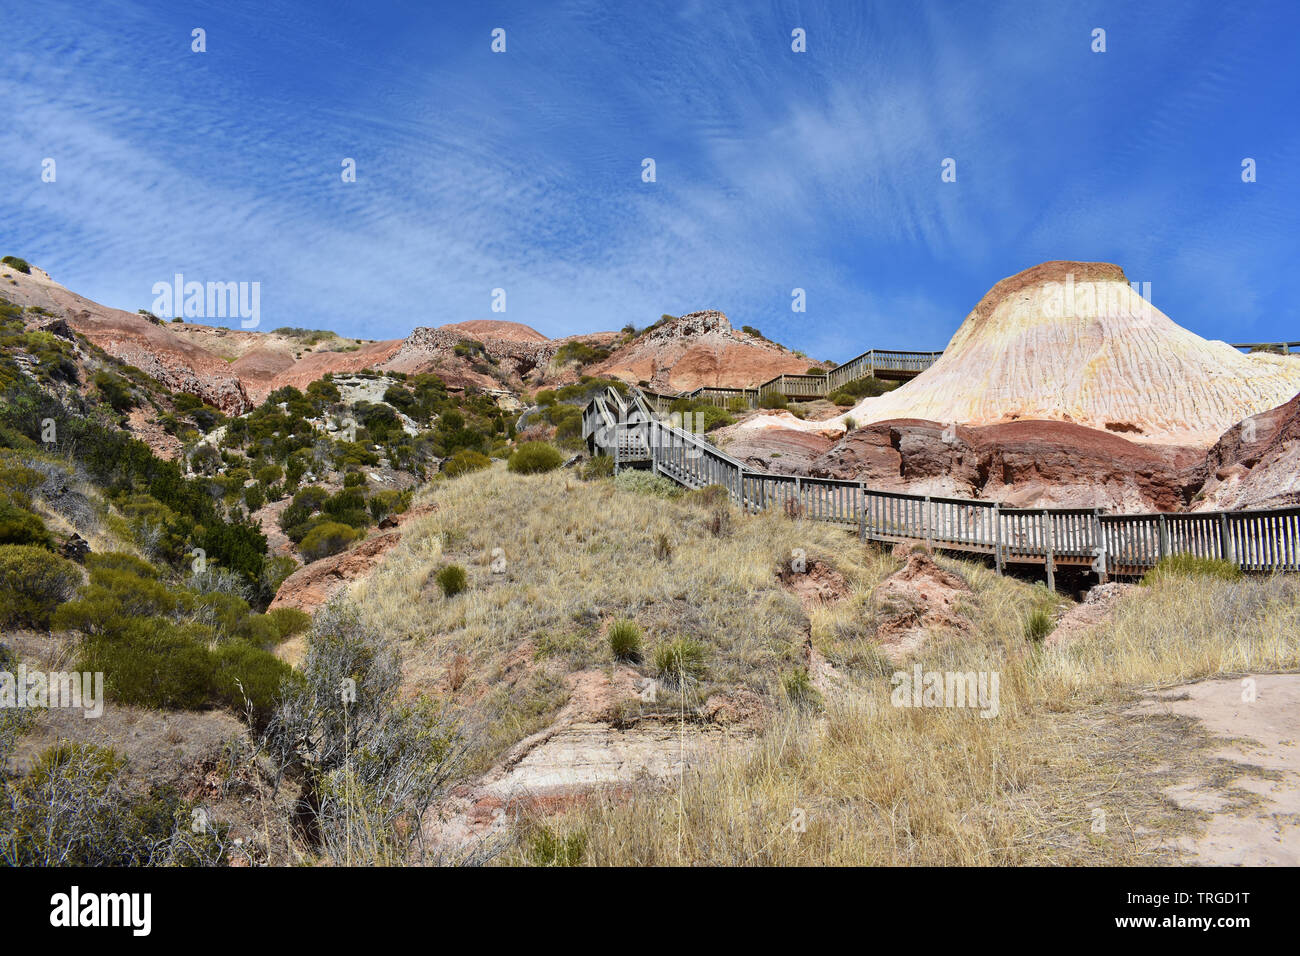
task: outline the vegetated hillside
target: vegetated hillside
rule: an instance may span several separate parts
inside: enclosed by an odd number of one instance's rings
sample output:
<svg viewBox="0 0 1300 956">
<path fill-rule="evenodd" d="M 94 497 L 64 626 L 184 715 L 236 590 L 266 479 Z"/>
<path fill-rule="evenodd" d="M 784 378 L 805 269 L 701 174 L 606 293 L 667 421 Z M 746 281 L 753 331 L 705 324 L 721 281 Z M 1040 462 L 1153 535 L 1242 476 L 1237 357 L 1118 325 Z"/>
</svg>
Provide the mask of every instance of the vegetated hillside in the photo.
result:
<svg viewBox="0 0 1300 956">
<path fill-rule="evenodd" d="M 305 393 L 283 387 L 246 415 L 231 417 L 116 360 L 37 306 L 26 310 L 0 299 L 0 669 L 71 670 L 103 673 L 107 717 L 98 723 L 71 711 L 0 712 L 0 860 L 12 864 L 75 862 L 91 865 L 292 860 L 286 827 L 303 813 L 320 820 L 318 836 L 301 836 L 309 852 L 326 853 L 334 834 L 330 731 L 312 727 L 321 717 L 313 702 L 337 696 L 337 674 L 373 674 L 370 703 L 354 713 L 353 752 L 399 744 L 402 755 L 376 754 L 374 772 L 396 772 L 393 763 L 424 753 L 419 772 L 399 771 L 418 792 L 391 805 L 400 815 L 441 785 L 432 748 L 444 721 L 429 708 L 413 711 L 382 693 L 392 683 L 376 639 L 356 633 L 344 619 L 317 616 L 317 633 L 337 641 L 295 670 L 281 660 L 283 643 L 313 622 L 300 608 L 267 606 L 300 561 L 315 562 L 339 553 L 408 508 L 411 488 L 420 480 L 486 467 L 491 453 L 511 456 L 513 427 L 491 396 L 449 391 L 437 377 L 365 374 L 314 381 Z M 177 445 L 172 461 L 160 458 L 125 427 L 140 413 Z M 220 814 L 221 826 L 201 833 L 189 829 L 194 809 Z M 274 531 L 285 546 L 269 549 L 265 529 Z M 304 739 L 322 744 L 324 751 L 302 751 Z"/>
<path fill-rule="evenodd" d="M 422 500 L 434 510 L 415 520 L 373 574 L 348 589 L 367 627 L 398 640 L 407 692 L 436 692 L 459 708 L 469 737 L 465 783 L 428 825 L 430 839 L 446 847 L 496 845 L 512 863 L 728 864 L 1158 862 L 1173 859 L 1169 838 L 1196 827 L 1196 813 L 1171 811 L 1160 790 L 1208 764 L 1201 739 L 1174 723 L 1135 722 L 1122 712 L 1140 688 L 1227 673 L 1285 670 L 1300 662 L 1295 581 L 1244 581 L 1232 568 L 1162 568 L 1145 588 L 1115 585 L 1116 602 L 1052 638 L 1053 626 L 1087 608 L 974 563 L 861 544 L 849 533 L 772 514 L 743 516 L 712 491 L 683 494 L 644 474 L 581 481 L 565 473 L 525 478 L 496 469 L 438 484 Z M 998 673 L 998 715 L 982 718 L 976 709 L 892 707 L 893 675 L 917 664 L 928 670 Z M 1102 789 L 1111 815 L 1129 814 L 1145 835 L 1090 836 L 1091 803 Z M 789 831 L 793 811 L 804 809 L 809 828 L 799 837 Z"/>
<path fill-rule="evenodd" d="M 42 315 L 64 320 L 66 324 L 108 354 L 131 366 L 140 368 L 170 390 L 190 393 L 225 412 L 241 412 L 249 408 L 249 401 L 242 385 L 224 361 L 196 345 L 175 336 L 156 318 L 109 308 L 74 293 L 55 282 L 39 268 L 30 265 L 28 273 L 0 267 L 0 292 L 9 301 L 21 307 L 40 309 Z"/>
</svg>

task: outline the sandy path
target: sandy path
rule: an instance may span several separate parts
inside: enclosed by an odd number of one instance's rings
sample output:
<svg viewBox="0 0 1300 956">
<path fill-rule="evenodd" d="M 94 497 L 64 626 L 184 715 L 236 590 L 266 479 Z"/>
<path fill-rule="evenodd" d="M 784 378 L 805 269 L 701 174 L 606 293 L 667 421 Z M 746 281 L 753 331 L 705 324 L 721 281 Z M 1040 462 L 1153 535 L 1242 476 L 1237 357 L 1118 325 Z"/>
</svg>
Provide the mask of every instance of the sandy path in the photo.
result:
<svg viewBox="0 0 1300 956">
<path fill-rule="evenodd" d="M 1208 732 L 1226 740 L 1213 756 L 1240 766 L 1242 772 L 1221 785 L 1200 778 L 1168 788 L 1165 793 L 1179 806 L 1209 813 L 1207 827 L 1195 836 L 1180 838 L 1175 845 L 1189 863 L 1209 865 L 1300 865 L 1300 674 L 1254 676 L 1255 700 L 1247 701 L 1242 679 L 1211 680 L 1171 689 L 1129 711 L 1133 714 L 1179 714 L 1200 720 Z M 1243 796 L 1258 795 L 1253 805 L 1242 807 Z"/>
</svg>

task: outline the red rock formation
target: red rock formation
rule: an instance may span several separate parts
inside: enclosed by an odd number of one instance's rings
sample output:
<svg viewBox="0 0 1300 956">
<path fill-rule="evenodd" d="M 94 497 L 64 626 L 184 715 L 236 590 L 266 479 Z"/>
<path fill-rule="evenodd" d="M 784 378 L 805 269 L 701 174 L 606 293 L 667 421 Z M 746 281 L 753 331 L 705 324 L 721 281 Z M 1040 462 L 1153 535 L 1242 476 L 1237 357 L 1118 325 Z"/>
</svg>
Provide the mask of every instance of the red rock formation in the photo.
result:
<svg viewBox="0 0 1300 956">
<path fill-rule="evenodd" d="M 777 344 L 733 329 L 723 312 L 702 311 L 688 314 L 648 331 L 617 351 L 607 360 L 593 367 L 592 373 L 615 376 L 630 382 L 648 381 L 653 389 L 670 392 L 687 391 L 700 386 L 731 387 L 750 387 L 758 385 L 780 374 L 802 374 L 814 363 L 806 357 L 797 355 Z"/>
<path fill-rule="evenodd" d="M 252 407 L 243 385 L 224 360 L 173 334 L 166 325 L 156 324 L 145 316 L 107 307 L 72 292 L 55 282 L 42 270 L 32 266 L 30 275 L 13 271 L 15 284 L 6 287 L 4 295 L 16 304 L 40 307 L 64 318 L 70 327 L 110 355 L 147 373 L 172 391 L 192 394 L 229 414 L 240 414 Z"/>
<path fill-rule="evenodd" d="M 783 473 L 863 480 L 875 489 L 993 500 L 1020 507 L 1048 506 L 1091 507 L 1128 511 L 1184 509 L 1203 479 L 1202 456 L 1198 449 L 1164 445 L 1140 445 L 1113 434 L 1066 423 L 1029 421 L 971 428 L 910 419 L 875 423 L 856 430 L 838 443 L 812 433 L 773 429 L 738 431 L 726 450 L 754 467 Z"/>
<path fill-rule="evenodd" d="M 1226 432 L 1207 454 L 1205 493 L 1196 510 L 1279 507 L 1300 504 L 1300 394 L 1285 404 L 1246 419 Z"/>
</svg>

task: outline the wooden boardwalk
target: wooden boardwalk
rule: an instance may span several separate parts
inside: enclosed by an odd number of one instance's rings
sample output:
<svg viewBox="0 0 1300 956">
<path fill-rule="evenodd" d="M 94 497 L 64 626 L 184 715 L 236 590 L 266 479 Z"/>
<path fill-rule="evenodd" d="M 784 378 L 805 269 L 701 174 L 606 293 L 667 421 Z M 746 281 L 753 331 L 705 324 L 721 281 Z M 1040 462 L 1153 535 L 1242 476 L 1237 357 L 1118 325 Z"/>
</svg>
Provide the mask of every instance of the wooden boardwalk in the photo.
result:
<svg viewBox="0 0 1300 956">
<path fill-rule="evenodd" d="M 832 522 L 856 531 L 862 539 L 883 542 L 924 542 L 938 549 L 989 556 L 1000 574 L 1008 564 L 1042 565 L 1052 586 L 1057 567 L 1074 566 L 1100 577 L 1141 575 L 1166 555 L 1183 554 L 1227 560 L 1248 572 L 1300 571 L 1300 507 L 1199 513 L 1106 514 L 1098 509 L 1010 508 L 993 501 L 930 496 L 873 490 L 859 481 L 779 475 L 753 470 L 696 435 L 659 419 L 651 402 L 637 390 L 625 398 L 611 387 L 588 403 L 583 416 L 583 434 L 592 452 L 613 455 L 617 471 L 624 467 L 646 467 L 688 488 L 724 486 L 735 503 L 752 512 L 776 508 L 793 517 Z"/>
<path fill-rule="evenodd" d="M 789 400 L 806 401 L 824 398 L 838 389 L 861 378 L 870 377 L 894 380 L 907 380 L 923 372 L 937 361 L 944 351 L 907 351 L 871 349 L 837 366 L 824 374 L 794 374 L 780 375 L 754 388 L 701 386 L 690 391 L 671 394 L 645 390 L 644 395 L 651 408 L 660 415 L 668 414 L 672 403 L 678 400 L 700 401 L 728 408 L 733 401 L 740 400 L 749 408 L 756 408 L 771 394 L 780 394 Z M 1270 351 L 1280 354 L 1300 353 L 1300 342 L 1233 344 L 1233 348 L 1244 351 Z"/>
</svg>

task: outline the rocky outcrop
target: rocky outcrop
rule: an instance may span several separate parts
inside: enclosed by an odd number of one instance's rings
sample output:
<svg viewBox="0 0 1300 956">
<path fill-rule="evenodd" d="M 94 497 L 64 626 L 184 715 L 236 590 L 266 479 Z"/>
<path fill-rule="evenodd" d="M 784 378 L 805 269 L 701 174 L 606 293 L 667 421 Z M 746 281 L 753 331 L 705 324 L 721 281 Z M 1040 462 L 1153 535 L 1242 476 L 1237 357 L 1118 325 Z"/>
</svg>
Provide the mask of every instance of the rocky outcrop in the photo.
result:
<svg viewBox="0 0 1300 956">
<path fill-rule="evenodd" d="M 1195 507 L 1199 510 L 1281 507 L 1300 504 L 1300 394 L 1285 404 L 1249 418 L 1227 431 L 1210 450 L 1206 459 L 1206 482 L 1203 495 Z"/>
<path fill-rule="evenodd" d="M 37 306 L 62 319 L 69 327 L 118 360 L 141 369 L 172 391 L 192 394 L 229 414 L 239 414 L 252 407 L 243 385 L 225 361 L 171 333 L 167 327 L 141 315 L 107 307 L 76 294 L 54 281 L 41 269 L 32 266 L 30 275 L 13 272 L 14 285 L 7 286 L 4 295 L 22 306 Z"/>
<path fill-rule="evenodd" d="M 1200 450 L 1166 445 L 1141 445 L 1116 435 L 1066 423 L 1029 421 L 982 427 L 945 426 L 935 422 L 909 419 L 874 423 L 835 441 L 814 433 L 776 429 L 737 431 L 726 451 L 756 468 L 775 472 L 866 481 L 874 489 L 992 500 L 1019 507 L 1084 507 L 1120 511 L 1181 510 L 1189 504 L 1205 477 Z"/>
<path fill-rule="evenodd" d="M 972 626 L 960 609 L 960 602 L 970 594 L 970 587 L 963 579 L 937 565 L 931 553 L 920 545 L 903 545 L 896 548 L 896 554 L 905 559 L 904 567 L 887 578 L 873 591 L 875 637 L 885 657 L 897 665 L 922 648 L 932 636 L 939 633 L 967 633 Z"/>
<path fill-rule="evenodd" d="M 1103 263 L 1047 262 L 997 283 L 964 320 L 939 360 L 930 368 L 894 391 L 866 400 L 848 413 L 859 425 L 907 418 L 979 426 L 1026 420 L 1058 421 L 1118 434 L 1136 442 L 1208 447 L 1231 425 L 1290 399 L 1300 388 L 1300 357 L 1260 353 L 1244 355 L 1225 343 L 1205 340 L 1176 324 L 1132 289 L 1121 267 Z"/>
<path fill-rule="evenodd" d="M 653 328 L 618 350 L 607 360 L 593 367 L 592 373 L 615 376 L 630 382 L 648 381 L 652 389 L 668 392 L 688 391 L 701 386 L 730 387 L 754 387 L 780 374 L 802 374 L 813 364 L 807 357 L 797 355 L 777 344 L 747 333 L 734 330 L 724 313 L 710 310 L 691 313 Z"/>
</svg>

